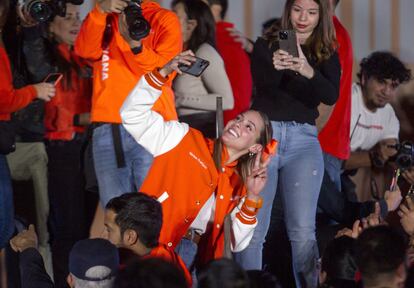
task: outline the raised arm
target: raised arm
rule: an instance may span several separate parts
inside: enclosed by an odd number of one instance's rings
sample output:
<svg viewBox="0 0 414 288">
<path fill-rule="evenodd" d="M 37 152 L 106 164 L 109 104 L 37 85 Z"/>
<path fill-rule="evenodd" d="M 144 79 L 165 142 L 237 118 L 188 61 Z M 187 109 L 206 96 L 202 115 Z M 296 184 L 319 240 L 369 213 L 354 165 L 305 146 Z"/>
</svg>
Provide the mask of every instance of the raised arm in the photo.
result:
<svg viewBox="0 0 414 288">
<path fill-rule="evenodd" d="M 200 77 L 205 88 L 206 88 L 205 93 L 195 94 L 188 90 L 189 85 L 187 83 L 191 81 L 189 80 L 200 81 L 192 76 L 187 76 L 182 79 L 175 80 L 185 82 L 185 83 L 180 90 L 181 85 L 177 85 L 175 90 L 177 107 L 190 108 L 202 110 L 215 111 L 216 109 L 216 97 L 222 97 L 223 101 L 223 109 L 228 110 L 234 108 L 234 99 L 231 85 L 226 72 L 223 60 L 215 49 L 209 45 L 202 45 L 202 47 L 197 51 L 196 56 L 209 61 L 210 64 Z"/>
<path fill-rule="evenodd" d="M 154 104 L 160 95 L 162 86 L 169 78 L 165 78 L 174 71 L 181 72 L 178 68 L 178 63 L 190 64 L 189 59 L 193 55 L 191 51 L 186 51 L 177 56 L 161 69 L 159 71 L 155 70 L 141 78 L 138 83 L 128 96 L 121 108 L 121 117 L 124 126 L 137 142 L 143 146 L 151 153 L 155 156 L 165 153 L 174 148 L 183 138 L 189 129 L 187 124 L 176 121 L 165 121 L 160 114 L 151 110 Z"/>
</svg>

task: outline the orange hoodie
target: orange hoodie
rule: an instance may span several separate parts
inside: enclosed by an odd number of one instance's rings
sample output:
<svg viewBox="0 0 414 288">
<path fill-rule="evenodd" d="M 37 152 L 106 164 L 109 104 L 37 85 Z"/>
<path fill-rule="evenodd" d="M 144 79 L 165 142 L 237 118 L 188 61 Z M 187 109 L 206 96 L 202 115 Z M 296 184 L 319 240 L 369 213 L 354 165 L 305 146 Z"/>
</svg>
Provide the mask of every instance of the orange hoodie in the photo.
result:
<svg viewBox="0 0 414 288">
<path fill-rule="evenodd" d="M 80 57 L 94 61 L 94 77 L 91 118 L 93 122 L 121 123 L 119 110 L 123 102 L 142 75 L 151 71 L 157 67 L 161 67 L 181 51 L 182 47 L 182 40 L 180 24 L 176 15 L 169 10 L 161 8 L 159 4 L 147 0 L 142 6 L 143 15 L 149 22 L 151 26 L 150 34 L 142 40 L 143 51 L 135 56 L 129 45 L 119 33 L 118 22 L 119 15 L 114 13 L 110 14 L 102 13 L 97 6 L 91 11 L 83 23 L 75 44 L 75 51 Z M 174 101 L 174 96 L 171 88 L 172 76 L 168 84 L 164 86 L 162 95 L 153 108 L 162 115 L 166 120 L 177 119 Z M 112 25 L 112 37 L 107 48 L 102 49 L 102 42 L 107 21 Z"/>
<path fill-rule="evenodd" d="M 13 84 L 12 74 L 8 57 L 6 52 L 4 48 L 0 46 L 0 120 L 10 120 L 10 113 L 17 111 L 23 108 L 29 104 L 36 96 L 36 92 L 35 87 L 31 85 L 24 87 L 20 89 L 14 89 Z"/>
</svg>

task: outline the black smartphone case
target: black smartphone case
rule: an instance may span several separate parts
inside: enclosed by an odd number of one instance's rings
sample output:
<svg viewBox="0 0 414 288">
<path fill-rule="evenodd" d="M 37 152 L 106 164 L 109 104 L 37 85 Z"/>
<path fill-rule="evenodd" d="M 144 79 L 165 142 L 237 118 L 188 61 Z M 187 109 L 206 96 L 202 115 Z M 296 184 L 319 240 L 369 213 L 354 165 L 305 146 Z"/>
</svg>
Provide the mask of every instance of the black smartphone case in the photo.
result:
<svg viewBox="0 0 414 288">
<path fill-rule="evenodd" d="M 199 77 L 209 65 L 210 64 L 209 61 L 203 59 L 198 57 L 196 57 L 196 61 L 190 66 L 185 65 L 181 64 L 177 67 L 183 72 L 197 77 Z"/>
</svg>

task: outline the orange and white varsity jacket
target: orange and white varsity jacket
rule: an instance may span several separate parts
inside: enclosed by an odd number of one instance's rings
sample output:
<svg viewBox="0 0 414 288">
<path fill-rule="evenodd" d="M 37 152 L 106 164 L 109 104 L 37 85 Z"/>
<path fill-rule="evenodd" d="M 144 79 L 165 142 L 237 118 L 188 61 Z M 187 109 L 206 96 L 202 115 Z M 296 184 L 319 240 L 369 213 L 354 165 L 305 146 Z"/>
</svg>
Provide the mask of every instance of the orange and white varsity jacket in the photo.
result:
<svg viewBox="0 0 414 288">
<path fill-rule="evenodd" d="M 231 213 L 232 223 L 231 229 L 232 235 L 231 249 L 236 252 L 245 249 L 250 241 L 257 223 L 255 215 L 247 215 L 240 210 L 246 191 L 243 183 L 236 171 L 237 161 L 227 165 L 223 164 L 228 160 L 227 149 L 222 150 L 223 167 L 222 171 L 217 171 L 212 157 L 213 141 L 204 137 L 201 132 L 175 120 L 165 121 L 161 115 L 151 109 L 153 105 L 161 94 L 162 86 L 168 79 L 162 77 L 156 70 L 143 76 L 129 95 L 121 108 L 121 116 L 124 126 L 137 142 L 154 155 L 154 162 L 140 191 L 159 198 L 163 208 L 163 224 L 159 241 L 173 248 L 178 244 L 206 202 L 214 195 L 215 203 L 210 221 L 203 237 L 202 246 L 203 261 L 222 257 L 224 250 L 224 217 Z"/>
</svg>

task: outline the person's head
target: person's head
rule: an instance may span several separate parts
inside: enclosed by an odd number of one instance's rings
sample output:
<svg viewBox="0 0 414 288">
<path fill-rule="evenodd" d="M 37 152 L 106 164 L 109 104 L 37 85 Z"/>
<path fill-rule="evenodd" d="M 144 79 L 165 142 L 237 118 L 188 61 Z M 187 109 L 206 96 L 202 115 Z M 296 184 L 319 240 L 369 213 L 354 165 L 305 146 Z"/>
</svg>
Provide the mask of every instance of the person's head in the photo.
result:
<svg viewBox="0 0 414 288">
<path fill-rule="evenodd" d="M 69 255 L 69 274 L 67 278 L 68 286 L 76 288 L 112 288 L 119 266 L 119 257 L 117 248 L 107 240 L 103 239 L 87 239 L 76 242 Z"/>
<path fill-rule="evenodd" d="M 406 275 L 406 267 L 405 263 L 406 259 L 407 246 L 406 239 L 397 231 L 390 226 L 381 225 L 364 230 L 356 241 L 355 259 L 365 287 L 377 287 L 380 283 L 384 287 L 396 287 L 405 281 Z"/>
<path fill-rule="evenodd" d="M 128 266 L 120 271 L 115 281 L 114 287 L 121 288 L 184 288 L 188 287 L 183 273 L 177 266 L 160 258 L 148 258 L 146 259 L 142 259 Z"/>
<path fill-rule="evenodd" d="M 237 155 L 239 170 L 243 179 L 245 180 L 252 164 L 255 159 L 255 155 L 269 143 L 272 139 L 273 131 L 270 121 L 266 114 L 262 112 L 253 110 L 248 110 L 227 123 L 223 130 L 220 143 L 224 144 L 231 155 Z M 213 158 L 217 158 L 216 154 Z M 215 160 L 216 163 L 220 161 Z"/>
<path fill-rule="evenodd" d="M 9 10 L 9 0 L 0 0 L 0 30 L 4 27 L 6 23 Z"/>
<path fill-rule="evenodd" d="M 336 39 L 331 14 L 329 13 L 328 0 L 287 0 L 285 4 L 282 20 L 282 29 L 291 29 L 295 30 L 299 42 L 307 46 L 309 51 L 304 51 L 307 57 L 314 59 L 317 62 L 328 59 L 334 52 L 336 48 Z M 275 27 L 269 31 L 264 37 L 276 42 L 279 29 Z"/>
<path fill-rule="evenodd" d="M 253 288 L 276 288 L 280 287 L 276 277 L 271 273 L 264 270 L 249 270 L 247 271 L 246 272 L 249 280 L 250 286 L 248 287 Z"/>
<path fill-rule="evenodd" d="M 205 2 L 209 5 L 212 13 L 216 22 L 221 21 L 225 18 L 227 12 L 228 6 L 228 0 L 202 0 Z"/>
<path fill-rule="evenodd" d="M 357 269 L 355 258 L 355 239 L 345 236 L 339 238 L 333 239 L 327 246 L 323 254 L 320 275 L 320 283 L 325 285 L 325 287 L 336 287 L 340 285 L 343 287 L 356 287 L 355 276 Z"/>
<path fill-rule="evenodd" d="M 172 3 L 172 9 L 177 15 L 180 20 L 183 36 L 184 45 L 186 49 L 191 49 L 194 53 L 203 43 L 207 43 L 214 47 L 215 47 L 215 22 L 212 14 L 207 4 L 200 0 L 174 0 Z"/>
<path fill-rule="evenodd" d="M 105 224 L 107 239 L 116 246 L 133 250 L 137 253 L 145 248 L 149 249 L 157 246 L 162 224 L 162 211 L 161 204 L 155 199 L 143 193 L 127 193 L 117 197 L 113 198 L 107 203 L 105 211 Z"/>
<path fill-rule="evenodd" d="M 357 75 L 361 86 L 364 102 L 367 108 L 372 111 L 376 111 L 377 108 L 382 108 L 394 98 L 397 93 L 397 89 L 399 85 L 408 81 L 411 79 L 411 71 L 405 67 L 405 65 L 396 57 L 391 52 L 379 51 L 371 54 L 360 62 L 360 70 Z"/>
<path fill-rule="evenodd" d="M 77 36 L 80 30 L 81 23 L 80 16 L 80 10 L 79 5 L 75 5 L 67 2 L 66 7 L 66 13 L 64 17 L 59 16 L 55 16 L 51 23 L 49 25 L 49 30 L 55 40 L 59 43 L 63 43 L 68 45 L 73 46 Z"/>
<path fill-rule="evenodd" d="M 281 18 L 271 18 L 262 23 L 262 35 L 266 35 L 267 33 L 271 31 L 271 29 L 275 29 L 275 30 L 279 31 L 281 27 Z"/>
<path fill-rule="evenodd" d="M 222 259 L 214 260 L 209 263 L 198 275 L 198 287 L 201 288 L 249 288 L 249 283 L 247 275 L 243 269 L 235 262 L 229 259 L 223 258 Z"/>
</svg>

